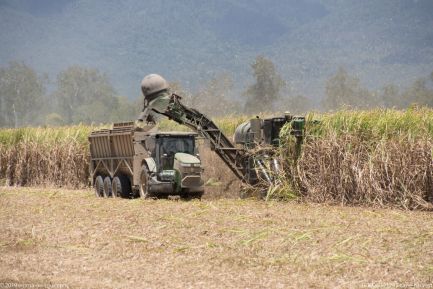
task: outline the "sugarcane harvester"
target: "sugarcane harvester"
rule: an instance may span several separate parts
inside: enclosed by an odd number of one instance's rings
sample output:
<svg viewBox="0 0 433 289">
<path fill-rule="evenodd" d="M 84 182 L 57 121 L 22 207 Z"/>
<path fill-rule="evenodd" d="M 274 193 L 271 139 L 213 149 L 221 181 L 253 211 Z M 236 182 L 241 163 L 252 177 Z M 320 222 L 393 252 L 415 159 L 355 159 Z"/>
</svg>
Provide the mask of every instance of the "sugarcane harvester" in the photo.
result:
<svg viewBox="0 0 433 289">
<path fill-rule="evenodd" d="M 280 147 L 280 132 L 284 125 L 289 124 L 290 128 L 290 134 L 294 139 L 295 153 L 299 154 L 304 135 L 305 117 L 295 117 L 287 113 L 283 116 L 263 119 L 257 117 L 239 125 L 235 131 L 234 139 L 235 145 L 230 141 L 212 120 L 202 113 L 181 103 L 182 96 L 170 92 L 168 84 L 165 79 L 155 73 L 145 77 L 141 83 L 141 87 L 144 97 L 144 109 L 137 120 L 149 123 L 156 123 L 162 115 L 197 132 L 200 136 L 209 141 L 210 147 L 224 162 L 230 169 L 243 183 L 255 186 L 264 183 L 268 186 L 276 185 L 281 168 L 278 159 L 274 157 L 275 148 Z"/>
</svg>

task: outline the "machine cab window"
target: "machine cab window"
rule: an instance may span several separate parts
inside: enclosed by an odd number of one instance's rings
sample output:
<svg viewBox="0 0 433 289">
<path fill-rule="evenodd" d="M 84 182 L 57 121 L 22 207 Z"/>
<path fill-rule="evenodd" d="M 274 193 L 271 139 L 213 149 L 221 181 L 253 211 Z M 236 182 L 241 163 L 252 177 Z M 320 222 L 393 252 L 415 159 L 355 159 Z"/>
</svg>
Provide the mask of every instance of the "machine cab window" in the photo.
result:
<svg viewBox="0 0 433 289">
<path fill-rule="evenodd" d="M 184 153 L 194 155 L 195 149 L 194 150 L 195 145 L 195 141 L 194 136 L 163 136 L 165 137 L 160 137 L 158 141 L 159 145 L 159 150 L 160 168 L 163 169 L 168 168 L 172 168 L 174 161 L 174 157 L 176 153 Z"/>
</svg>

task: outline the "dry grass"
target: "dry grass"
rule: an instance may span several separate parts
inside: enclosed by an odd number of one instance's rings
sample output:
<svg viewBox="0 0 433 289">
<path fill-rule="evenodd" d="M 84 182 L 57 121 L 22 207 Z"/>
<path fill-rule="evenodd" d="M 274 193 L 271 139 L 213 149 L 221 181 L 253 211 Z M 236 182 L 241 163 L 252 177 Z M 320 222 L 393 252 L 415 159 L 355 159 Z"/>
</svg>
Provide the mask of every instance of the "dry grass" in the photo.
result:
<svg viewBox="0 0 433 289">
<path fill-rule="evenodd" d="M 39 185 L 48 185 L 61 187 L 78 188 L 82 188 L 88 186 L 88 149 L 87 138 L 91 131 L 97 127 L 80 125 L 57 128 L 36 128 L 0 129 L 0 180 L 3 180 L 3 184 L 24 186 Z"/>
<path fill-rule="evenodd" d="M 308 201 L 356 205 L 388 207 L 397 207 L 405 209 L 418 209 L 433 210 L 433 110 L 425 108 L 413 108 L 406 111 L 386 110 L 358 111 L 341 111 L 336 113 L 323 115 L 310 115 L 309 119 L 320 119 L 321 123 L 316 125 L 310 124 L 307 128 L 307 135 L 299 162 L 294 162 L 289 157 L 291 144 L 289 135 L 290 131 L 287 126 L 283 132 L 284 145 L 282 149 L 282 158 L 286 158 L 286 175 L 284 181 L 289 183 L 282 194 L 297 195 Z"/>
<path fill-rule="evenodd" d="M 335 136 L 324 139 L 317 139 L 307 143 L 304 147 L 303 155 L 295 169 L 296 182 L 299 187 L 299 191 L 306 200 L 317 202 L 332 202 L 344 204 L 378 206 L 394 206 L 406 209 L 433 209 L 433 172 L 432 153 L 433 141 L 427 140 L 408 141 L 404 140 L 388 140 L 377 143 L 375 147 L 369 148 L 360 139 L 349 135 L 339 137 Z"/>
<path fill-rule="evenodd" d="M 75 188 L 83 188 L 88 186 L 88 180 L 89 176 L 87 147 L 80 143 L 73 141 L 52 145 L 41 144 L 33 142 L 23 142 L 7 148 L 0 144 L 0 161 L 1 167 L 0 172 L 5 179 L 7 185 L 24 186 L 46 185 L 51 186 Z"/>
<path fill-rule="evenodd" d="M 328 288 L 368 288 L 366 286 L 431 288 L 433 281 L 433 219 L 428 212 L 340 207 L 322 205 L 223 199 L 214 201 L 190 202 L 128 200 L 95 198 L 90 191 L 47 190 L 31 188 L 0 188 L 0 282 L 44 284 L 65 284 L 72 288 Z"/>
</svg>

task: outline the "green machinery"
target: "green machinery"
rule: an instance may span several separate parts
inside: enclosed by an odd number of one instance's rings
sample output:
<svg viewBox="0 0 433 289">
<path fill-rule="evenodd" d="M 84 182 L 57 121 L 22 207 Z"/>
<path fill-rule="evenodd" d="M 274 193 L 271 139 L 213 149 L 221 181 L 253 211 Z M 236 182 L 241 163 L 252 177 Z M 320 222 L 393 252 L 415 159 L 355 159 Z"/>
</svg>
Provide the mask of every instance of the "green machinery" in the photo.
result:
<svg viewBox="0 0 433 289">
<path fill-rule="evenodd" d="M 181 103 L 181 96 L 169 93 L 168 84 L 161 76 L 154 74 L 145 77 L 141 83 L 145 104 L 143 112 L 138 119 L 152 124 L 159 116 L 163 115 L 180 124 L 187 126 L 209 142 L 212 150 L 219 156 L 236 176 L 243 182 L 254 186 L 264 180 L 271 185 L 275 184 L 280 168 L 277 158 L 273 158 L 273 148 L 280 146 L 280 131 L 284 125 L 290 124 L 290 134 L 294 139 L 295 152 L 298 156 L 304 135 L 305 118 L 292 116 L 288 114 L 283 116 L 264 119 L 256 118 L 240 125 L 236 130 L 234 138 L 235 144 L 230 141 L 210 118 L 196 110 L 188 107 Z"/>
<path fill-rule="evenodd" d="M 172 195 L 179 195 L 185 198 L 200 198 L 204 192 L 201 162 L 197 155 L 195 138 L 198 134 L 190 132 L 164 132 L 156 131 L 153 126 L 138 127 L 132 122 L 114 124 L 112 129 L 104 129 L 92 132 L 89 137 L 90 147 L 90 167 L 91 181 L 97 196 L 114 197 L 130 197 L 139 196 L 143 198 L 154 197 L 162 197 Z"/>
</svg>

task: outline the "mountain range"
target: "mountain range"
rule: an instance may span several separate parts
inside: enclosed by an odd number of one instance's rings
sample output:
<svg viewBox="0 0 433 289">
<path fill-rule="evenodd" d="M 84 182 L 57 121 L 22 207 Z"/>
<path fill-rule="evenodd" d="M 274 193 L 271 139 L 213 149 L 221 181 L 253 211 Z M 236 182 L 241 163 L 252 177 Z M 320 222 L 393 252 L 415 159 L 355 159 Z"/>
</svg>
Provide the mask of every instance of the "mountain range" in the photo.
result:
<svg viewBox="0 0 433 289">
<path fill-rule="evenodd" d="M 206 1 L 194 0 L 126 0 L 122 1 L 104 0 L 37 0 L 0 0 L 0 65 L 5 65 L 10 61 L 23 61 L 40 73 L 47 73 L 53 87 L 57 73 L 72 65 L 79 65 L 98 68 L 109 76 L 118 93 L 133 99 L 139 96 L 139 84 L 144 75 L 151 73 L 159 73 L 171 81 L 180 82 L 185 88 L 193 91 L 201 87 L 210 79 L 222 73 L 231 74 L 238 95 L 253 81 L 250 66 L 257 55 L 263 55 L 272 60 L 290 89 L 287 94 L 301 94 L 317 100 L 323 96 L 326 80 L 341 66 L 360 78 L 363 85 L 371 89 L 376 89 L 390 83 L 406 86 L 417 78 L 428 76 L 433 70 L 433 0 L 427 0 L 328 0 L 210 0 Z"/>
</svg>

